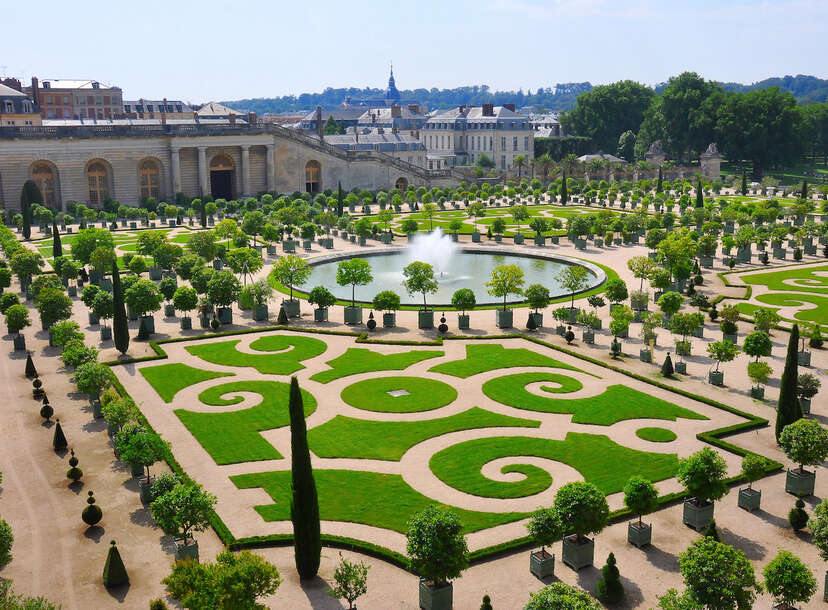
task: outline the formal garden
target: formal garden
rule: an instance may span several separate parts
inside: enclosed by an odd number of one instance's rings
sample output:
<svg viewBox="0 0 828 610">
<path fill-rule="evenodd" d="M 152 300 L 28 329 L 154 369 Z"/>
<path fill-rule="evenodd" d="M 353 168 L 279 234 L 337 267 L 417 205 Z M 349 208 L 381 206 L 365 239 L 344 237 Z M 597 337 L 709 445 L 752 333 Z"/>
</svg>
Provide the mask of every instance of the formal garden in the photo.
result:
<svg viewBox="0 0 828 610">
<path fill-rule="evenodd" d="M 632 578 L 616 560 L 628 546 L 649 552 L 680 527 L 700 535 L 677 559 L 686 591 L 647 589 L 647 603 L 664 608 L 749 606 L 762 590 L 745 553 L 720 537 L 714 517 L 734 505 L 756 517 L 776 500 L 760 479 L 784 477 L 784 491 L 799 498 L 783 522 L 794 533 L 808 526 L 814 543 L 828 558 L 828 507 L 804 505 L 816 492 L 816 469 L 828 454 L 828 436 L 821 424 L 822 334 L 826 319 L 826 227 L 814 198 L 747 195 L 740 186 L 679 179 L 671 182 L 658 178 L 618 182 L 557 178 L 439 189 L 270 194 L 244 201 L 181 201 L 132 209 L 110 203 L 100 212 L 79 205 L 56 215 L 24 191 L 24 211 L 1 230 L 0 301 L 17 376 L 31 384 L 35 420 L 50 429 L 51 447 L 68 461 L 67 478 L 76 484 L 86 478 L 60 420 L 66 418 L 40 377 L 50 368 L 65 374 L 99 426 L 96 438 L 133 477 L 139 501 L 172 542 L 176 563 L 163 581 L 169 598 L 196 606 L 198 582 L 220 589 L 223 576 L 252 571 L 261 579 L 252 597 L 278 596 L 279 574 L 255 550 L 294 546 L 296 571 L 304 581 L 317 576 L 322 546 L 356 551 L 418 575 L 421 608 L 450 608 L 453 585 L 463 572 L 526 551 L 525 568 L 547 586 L 532 595 L 526 608 L 554 608 L 561 598 L 582 596 L 579 608 L 597 607 L 594 598 L 546 579 L 567 569 L 583 574 L 604 563 L 602 531 L 624 527 L 590 593 L 609 606 L 620 601 Z M 762 563 L 764 590 L 778 603 L 808 602 L 824 569 L 784 550 Z M 342 560 L 331 593 L 351 604 L 365 592 L 366 566 Z M 123 542 L 107 550 L 102 584 L 115 591 L 129 580 Z M 82 521 L 92 529 L 113 513 L 100 509 L 98 489 L 84 493 Z M 725 594 L 705 581 L 705 565 L 736 579 Z M 230 550 L 208 558 L 198 540 L 215 539 Z M 402 258 L 390 273 L 379 260 L 388 250 Z M 654 516 L 678 506 L 679 516 L 666 523 Z M 455 273 L 459 265 L 468 256 L 470 272 Z M 480 252 L 494 261 L 482 271 Z"/>
</svg>

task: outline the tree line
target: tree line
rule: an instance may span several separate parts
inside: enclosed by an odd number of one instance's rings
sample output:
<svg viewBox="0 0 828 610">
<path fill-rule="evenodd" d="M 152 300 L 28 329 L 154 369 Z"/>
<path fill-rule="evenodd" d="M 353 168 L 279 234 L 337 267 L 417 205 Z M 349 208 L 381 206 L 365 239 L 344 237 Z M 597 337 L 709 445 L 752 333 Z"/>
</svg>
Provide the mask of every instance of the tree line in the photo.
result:
<svg viewBox="0 0 828 610">
<path fill-rule="evenodd" d="M 641 160 L 653 142 L 660 141 L 669 158 L 681 162 L 688 162 L 698 157 L 711 142 L 716 142 L 721 153 L 742 168 L 750 167 L 754 177 L 761 177 L 766 170 L 795 163 L 805 155 L 828 157 L 828 102 L 799 106 L 795 95 L 776 86 L 744 92 L 728 90 L 719 83 L 706 80 L 694 72 L 686 72 L 672 78 L 659 90 L 628 80 L 595 87 L 579 96 L 573 109 L 561 117 L 561 123 L 569 134 L 591 138 L 595 150 L 614 153 L 628 161 Z"/>
</svg>

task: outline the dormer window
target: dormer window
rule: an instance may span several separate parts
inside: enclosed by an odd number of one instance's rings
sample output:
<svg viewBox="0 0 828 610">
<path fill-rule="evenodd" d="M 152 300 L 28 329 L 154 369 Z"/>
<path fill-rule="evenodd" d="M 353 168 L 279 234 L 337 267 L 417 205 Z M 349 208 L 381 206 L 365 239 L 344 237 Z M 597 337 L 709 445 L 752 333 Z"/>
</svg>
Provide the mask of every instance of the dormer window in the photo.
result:
<svg viewBox="0 0 828 610">
<path fill-rule="evenodd" d="M 13 113 L 14 108 L 13 107 L 13 102 L 7 100 L 4 104 L 5 112 L 8 113 Z"/>
</svg>

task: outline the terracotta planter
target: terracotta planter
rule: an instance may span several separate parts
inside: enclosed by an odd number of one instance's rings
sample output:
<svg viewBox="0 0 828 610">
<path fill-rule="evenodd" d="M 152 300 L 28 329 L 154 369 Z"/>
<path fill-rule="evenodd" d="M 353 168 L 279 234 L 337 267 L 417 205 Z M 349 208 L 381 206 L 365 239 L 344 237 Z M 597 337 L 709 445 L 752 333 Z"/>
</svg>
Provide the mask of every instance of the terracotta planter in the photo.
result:
<svg viewBox="0 0 828 610">
<path fill-rule="evenodd" d="M 815 472 L 804 470 L 795 469 L 795 470 L 788 469 L 786 479 L 785 491 L 799 497 L 803 497 L 813 495 L 815 483 Z"/>
<path fill-rule="evenodd" d="M 683 507 L 683 523 L 691 527 L 697 531 L 704 529 L 713 518 L 714 512 L 714 504 L 711 502 L 704 504 L 697 503 L 696 498 L 685 500 Z"/>
<path fill-rule="evenodd" d="M 633 521 L 628 524 L 628 543 L 640 548 L 651 543 L 652 531 L 652 525 L 637 521 Z"/>
<path fill-rule="evenodd" d="M 584 567 L 593 566 L 594 554 L 594 541 L 583 536 L 580 541 L 574 536 L 568 536 L 563 539 L 562 556 L 562 562 L 577 571 Z"/>
<path fill-rule="evenodd" d="M 530 554 L 530 572 L 539 579 L 543 579 L 554 574 L 555 558 L 554 554 L 549 553 L 545 551 L 537 551 Z"/>
<path fill-rule="evenodd" d="M 739 490 L 738 499 L 738 506 L 750 512 L 760 509 L 761 497 L 761 491 L 753 489 L 744 488 Z"/>
</svg>

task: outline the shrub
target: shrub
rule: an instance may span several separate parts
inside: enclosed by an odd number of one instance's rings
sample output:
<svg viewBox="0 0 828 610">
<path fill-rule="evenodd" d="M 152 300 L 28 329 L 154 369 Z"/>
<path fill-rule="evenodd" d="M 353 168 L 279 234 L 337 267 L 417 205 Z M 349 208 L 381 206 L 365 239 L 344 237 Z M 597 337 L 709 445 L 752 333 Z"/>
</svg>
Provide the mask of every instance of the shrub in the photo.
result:
<svg viewBox="0 0 828 610">
<path fill-rule="evenodd" d="M 631 512 L 639 516 L 639 524 L 642 524 L 642 515 L 651 513 L 658 505 L 658 491 L 652 482 L 639 475 L 632 475 L 623 488 L 624 498 L 624 503 Z"/>
<path fill-rule="evenodd" d="M 112 383 L 113 378 L 113 374 L 110 368 L 106 365 L 93 362 L 87 362 L 78 366 L 75 371 L 75 382 L 79 391 L 92 396 L 99 395 L 101 391 Z"/>
<path fill-rule="evenodd" d="M 355 609 L 354 602 L 356 599 L 367 592 L 367 575 L 369 567 L 362 562 L 358 563 L 353 563 L 342 557 L 340 552 L 340 564 L 335 568 L 334 575 L 335 587 L 328 591 L 329 595 L 337 599 L 345 599 L 349 604 L 351 610 Z"/>
<path fill-rule="evenodd" d="M 398 294 L 390 290 L 388 290 L 379 292 L 374 298 L 373 303 L 375 309 L 388 312 L 398 310 L 400 307 L 400 298 Z"/>
<path fill-rule="evenodd" d="M 167 492 L 155 497 L 150 507 L 153 518 L 165 532 L 174 532 L 176 536 L 187 541 L 193 532 L 203 532 L 210 524 L 210 517 L 217 498 L 205 490 L 200 485 L 179 483 Z"/>
<path fill-rule="evenodd" d="M 727 494 L 729 490 L 725 482 L 727 467 L 725 460 L 715 451 L 708 446 L 678 461 L 677 476 L 679 481 L 686 489 L 690 495 L 694 497 L 700 502 L 704 503 L 717 500 Z"/>
<path fill-rule="evenodd" d="M 620 579 L 620 574 L 616 565 L 616 561 L 613 553 L 609 553 L 606 565 L 602 567 L 601 571 L 602 575 L 597 585 L 597 594 L 598 598 L 606 603 L 614 604 L 619 602 L 624 597 L 624 589 Z"/>
<path fill-rule="evenodd" d="M 796 395 L 801 399 L 811 399 L 817 394 L 821 386 L 821 381 L 815 376 L 809 373 L 806 373 L 798 375 Z"/>
<path fill-rule="evenodd" d="M 4 520 L 0 518 L 0 571 L 11 562 L 12 558 L 11 550 L 13 545 L 14 539 L 13 533 L 10 525 Z"/>
<path fill-rule="evenodd" d="M 529 603 L 524 606 L 524 610 L 601 610 L 601 606 L 598 601 L 585 592 L 560 582 L 555 582 L 530 595 Z"/>
<path fill-rule="evenodd" d="M 176 278 L 167 276 L 163 278 L 158 284 L 157 287 L 159 291 L 167 302 L 171 301 L 178 286 Z"/>
<path fill-rule="evenodd" d="M 179 286 L 175 291 L 172 297 L 172 302 L 175 309 L 186 313 L 195 310 L 198 304 L 198 294 L 194 289 L 188 286 Z"/>
<path fill-rule="evenodd" d="M 325 287 L 320 285 L 313 288 L 308 295 L 308 302 L 315 305 L 320 309 L 325 309 L 335 304 L 336 302 L 336 297 Z"/>
<path fill-rule="evenodd" d="M 556 539 L 563 535 L 563 525 L 557 511 L 553 508 L 540 508 L 532 513 L 529 521 L 526 526 L 530 536 L 541 546 L 541 552 L 545 553 L 545 546 L 553 544 Z"/>
<path fill-rule="evenodd" d="M 82 339 L 72 339 L 66 344 L 60 358 L 66 367 L 76 368 L 85 363 L 92 363 L 97 361 L 99 350 L 92 346 L 88 346 L 83 343 Z"/>
<path fill-rule="evenodd" d="M 69 319 L 72 313 L 72 301 L 63 291 L 61 286 L 61 289 L 53 288 L 44 288 L 40 293 L 35 303 L 41 319 L 42 324 L 47 328 L 53 326 L 57 321 Z"/>
<path fill-rule="evenodd" d="M 17 294 L 13 293 L 3 293 L 0 297 L 0 313 L 5 315 L 9 308 L 15 305 L 20 304 L 20 300 Z"/>
<path fill-rule="evenodd" d="M 807 513 L 804 509 L 805 504 L 803 500 L 800 498 L 796 500 L 795 506 L 789 513 L 788 520 L 794 530 L 798 531 L 804 528 L 807 524 L 809 520 Z"/>
<path fill-rule="evenodd" d="M 555 496 L 554 507 L 566 529 L 572 529 L 579 540 L 591 533 L 597 534 L 606 526 L 609 514 L 609 508 L 605 496 L 591 483 L 578 481 L 565 484 L 557 492 Z"/>
<path fill-rule="evenodd" d="M 453 512 L 433 505 L 413 516 L 408 526 L 406 551 L 410 559 L 410 566 L 413 571 L 438 587 L 448 581 L 459 576 L 468 565 L 468 548 L 462 532 L 463 526 Z"/>
<path fill-rule="evenodd" d="M 461 311 L 464 315 L 467 310 L 475 309 L 476 304 L 476 298 L 474 292 L 468 288 L 461 288 L 452 294 L 452 305 L 457 311 Z"/>
<path fill-rule="evenodd" d="M 55 324 L 49 329 L 52 337 L 52 342 L 55 346 L 62 347 L 72 340 L 78 339 L 82 341 L 84 336 L 80 331 L 80 327 L 78 323 L 72 320 L 64 320 Z"/>
<path fill-rule="evenodd" d="M 759 589 L 752 566 L 743 552 L 708 537 L 702 537 L 679 555 L 680 570 L 691 599 L 696 605 L 678 606 L 685 608 L 703 607 L 708 608 L 750 608 Z"/>
<path fill-rule="evenodd" d="M 816 466 L 822 463 L 828 456 L 828 432 L 815 420 L 802 418 L 784 427 L 779 439 L 780 446 L 790 460 L 799 465 L 799 471 L 803 470 L 805 466 Z"/>
<path fill-rule="evenodd" d="M 139 464 L 146 468 L 146 477 L 150 476 L 150 467 L 155 463 L 164 458 L 169 447 L 169 443 L 165 441 L 156 433 L 148 431 L 142 428 L 141 431 L 131 434 L 125 443 L 118 443 L 120 453 L 123 460 L 131 464 Z"/>
<path fill-rule="evenodd" d="M 791 606 L 798 602 L 807 603 L 813 596 L 817 589 L 817 583 L 810 569 L 797 557 L 788 551 L 780 550 L 776 557 L 763 568 L 764 584 L 765 588 L 771 595 L 777 604 L 787 604 Z"/>
<path fill-rule="evenodd" d="M 93 284 L 88 284 L 82 289 L 81 294 L 81 300 L 87 308 L 91 309 L 95 297 L 101 290 L 100 286 Z"/>
<path fill-rule="evenodd" d="M 137 315 L 142 316 L 158 310 L 161 306 L 162 296 L 154 282 L 150 280 L 140 279 L 125 291 L 125 300 L 127 304 Z"/>
<path fill-rule="evenodd" d="M 128 398 L 119 398 L 113 401 L 105 403 L 102 396 L 101 400 L 102 406 L 102 415 L 108 423 L 114 425 L 118 430 L 122 430 L 126 425 L 131 423 L 135 426 L 139 426 L 136 422 L 138 414 L 138 410 L 133 401 Z M 116 449 L 117 447 L 117 441 L 120 436 L 116 437 Z"/>
<path fill-rule="evenodd" d="M 535 312 L 548 306 L 550 302 L 550 293 L 547 287 L 540 284 L 530 284 L 523 293 L 530 307 L 535 310 Z"/>
<path fill-rule="evenodd" d="M 176 486 L 181 483 L 180 478 L 174 473 L 169 472 L 158 475 L 152 484 L 150 491 L 150 496 L 153 501 L 172 490 Z M 164 530 L 168 535 L 172 535 L 173 531 Z"/>
<path fill-rule="evenodd" d="M 752 483 L 758 480 L 764 475 L 770 464 L 769 459 L 754 453 L 747 453 L 743 458 L 741 468 L 741 473 L 748 483 L 748 489 L 752 489 Z"/>
</svg>

